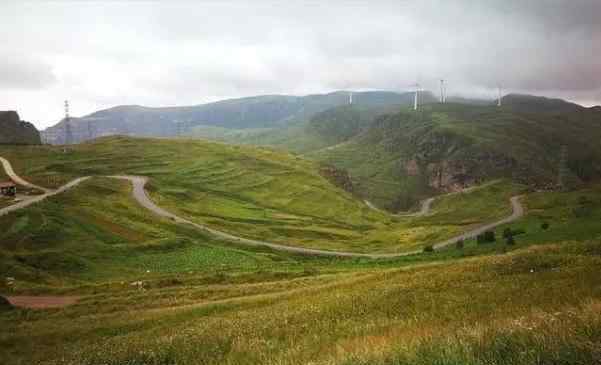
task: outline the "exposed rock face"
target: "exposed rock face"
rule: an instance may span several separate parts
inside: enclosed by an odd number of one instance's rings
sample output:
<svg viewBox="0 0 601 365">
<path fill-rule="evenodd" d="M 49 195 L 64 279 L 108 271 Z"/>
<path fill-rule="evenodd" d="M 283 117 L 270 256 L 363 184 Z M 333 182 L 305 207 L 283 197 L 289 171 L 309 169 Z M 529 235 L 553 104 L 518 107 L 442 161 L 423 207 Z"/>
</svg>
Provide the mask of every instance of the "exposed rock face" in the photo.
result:
<svg viewBox="0 0 601 365">
<path fill-rule="evenodd" d="M 336 186 L 341 188 L 346 191 L 350 193 L 354 193 L 354 187 L 351 178 L 347 170 L 337 168 L 333 166 L 322 166 L 319 171 L 321 175 L 327 179 Z"/>
<path fill-rule="evenodd" d="M 495 176 L 508 176 L 520 170 L 518 164 L 514 159 L 494 153 L 481 152 L 470 154 L 468 158 L 465 154 L 458 156 L 449 156 L 445 158 L 428 161 L 421 161 L 419 157 L 410 159 L 404 162 L 402 167 L 407 176 L 422 176 L 429 187 L 445 192 L 455 192 L 480 183 L 485 180 Z"/>
<path fill-rule="evenodd" d="M 0 144 L 41 144 L 40 134 L 32 124 L 27 122 L 21 121 L 16 111 L 0 111 Z"/>
</svg>

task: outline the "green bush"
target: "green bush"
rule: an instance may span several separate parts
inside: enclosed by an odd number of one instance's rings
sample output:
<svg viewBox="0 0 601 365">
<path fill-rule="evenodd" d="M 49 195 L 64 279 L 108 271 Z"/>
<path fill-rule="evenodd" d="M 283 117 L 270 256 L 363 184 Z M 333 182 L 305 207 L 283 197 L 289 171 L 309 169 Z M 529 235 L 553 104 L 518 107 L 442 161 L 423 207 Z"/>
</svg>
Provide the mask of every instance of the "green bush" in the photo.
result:
<svg viewBox="0 0 601 365">
<path fill-rule="evenodd" d="M 545 222 L 544 221 L 541 225 L 541 227 L 543 230 L 547 230 L 549 227 L 550 226 L 549 223 Z"/>
<path fill-rule="evenodd" d="M 434 252 L 434 247 L 431 245 L 427 245 L 423 248 L 423 252 L 428 253 Z"/>
<path fill-rule="evenodd" d="M 495 235 L 494 231 L 487 231 L 477 236 L 477 243 L 480 244 L 492 243 L 496 241 Z"/>
<path fill-rule="evenodd" d="M 464 240 L 458 240 L 456 243 L 456 249 L 460 250 L 464 248 Z"/>
</svg>

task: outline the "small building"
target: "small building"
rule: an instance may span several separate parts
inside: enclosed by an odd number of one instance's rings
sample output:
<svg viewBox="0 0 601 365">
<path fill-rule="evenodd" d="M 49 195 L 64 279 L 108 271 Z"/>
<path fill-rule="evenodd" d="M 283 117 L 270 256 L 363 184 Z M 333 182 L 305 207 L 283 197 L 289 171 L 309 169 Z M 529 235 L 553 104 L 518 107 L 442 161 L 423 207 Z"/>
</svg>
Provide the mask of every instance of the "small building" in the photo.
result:
<svg viewBox="0 0 601 365">
<path fill-rule="evenodd" d="M 16 185 L 13 181 L 10 181 L 6 182 L 0 182 L 0 195 L 5 196 L 15 196 L 17 191 Z"/>
</svg>

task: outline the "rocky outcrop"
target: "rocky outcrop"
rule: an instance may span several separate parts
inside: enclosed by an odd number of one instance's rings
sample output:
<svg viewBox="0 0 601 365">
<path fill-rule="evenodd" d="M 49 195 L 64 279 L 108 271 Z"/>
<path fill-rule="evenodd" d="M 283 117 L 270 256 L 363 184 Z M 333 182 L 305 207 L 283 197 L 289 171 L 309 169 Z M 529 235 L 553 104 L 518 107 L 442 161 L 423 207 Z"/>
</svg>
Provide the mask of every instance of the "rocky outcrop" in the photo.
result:
<svg viewBox="0 0 601 365">
<path fill-rule="evenodd" d="M 30 123 L 21 121 L 16 111 L 0 111 L 0 144 L 15 144 L 26 145 L 41 144 L 41 139 L 38 130 Z"/>
<path fill-rule="evenodd" d="M 509 176 L 518 171 L 519 167 L 514 159 L 499 154 L 482 151 L 469 153 L 469 158 L 464 153 L 460 156 L 449 156 L 446 158 L 428 161 L 423 161 L 418 157 L 412 158 L 407 160 L 402 163 L 402 168 L 407 176 L 422 176 L 424 181 L 431 188 L 444 192 L 456 192 L 477 184 L 492 177 L 501 176 Z"/>
</svg>

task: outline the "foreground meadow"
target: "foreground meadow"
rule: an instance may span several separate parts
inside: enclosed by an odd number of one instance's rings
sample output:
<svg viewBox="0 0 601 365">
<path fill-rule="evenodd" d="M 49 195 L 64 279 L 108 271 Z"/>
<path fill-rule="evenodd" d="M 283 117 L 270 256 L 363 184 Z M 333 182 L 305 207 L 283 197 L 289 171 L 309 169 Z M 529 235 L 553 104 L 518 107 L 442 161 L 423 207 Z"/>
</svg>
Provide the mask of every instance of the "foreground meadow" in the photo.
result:
<svg viewBox="0 0 601 365">
<path fill-rule="evenodd" d="M 19 310 L 1 314 L 3 329 L 0 340 L 3 357 L 11 364 L 277 364 L 427 364 L 431 363 L 452 364 L 591 364 L 601 361 L 601 287 L 598 278 L 601 261 L 601 241 L 535 246 L 503 254 L 394 269 L 362 270 L 344 274 L 314 275 L 306 278 L 257 280 L 247 277 L 235 283 L 204 284 L 176 283 L 160 288 L 118 290 L 114 289 L 88 296 L 76 305 L 58 310 Z"/>
</svg>

